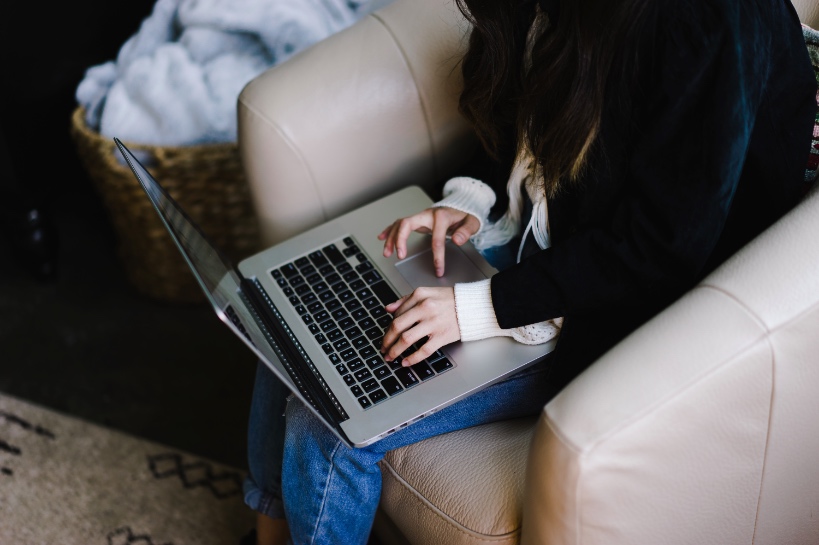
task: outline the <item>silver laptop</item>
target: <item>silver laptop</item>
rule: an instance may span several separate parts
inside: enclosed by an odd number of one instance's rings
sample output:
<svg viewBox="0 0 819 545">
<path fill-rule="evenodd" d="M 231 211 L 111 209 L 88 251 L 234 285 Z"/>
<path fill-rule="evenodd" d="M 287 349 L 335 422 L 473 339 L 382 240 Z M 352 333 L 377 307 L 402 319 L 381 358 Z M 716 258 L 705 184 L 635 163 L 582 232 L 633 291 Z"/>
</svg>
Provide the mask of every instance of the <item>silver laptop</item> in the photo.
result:
<svg viewBox="0 0 819 545">
<path fill-rule="evenodd" d="M 368 445 L 510 375 L 538 361 L 553 349 L 555 340 L 539 346 L 525 346 L 505 337 L 448 345 L 420 364 L 404 368 L 399 361 L 384 361 L 379 350 L 384 330 L 392 319 L 383 306 L 421 286 L 445 286 L 487 278 L 496 272 L 469 243 L 461 247 L 447 241 L 445 278 L 434 276 L 429 236 L 412 233 L 405 260 L 382 257 L 383 245 L 376 235 L 395 219 L 426 209 L 433 201 L 418 187 L 406 188 L 294 237 L 243 260 L 237 270 L 218 251 L 125 146 L 116 138 L 117 146 L 154 205 L 221 320 L 346 444 L 357 447 Z"/>
</svg>

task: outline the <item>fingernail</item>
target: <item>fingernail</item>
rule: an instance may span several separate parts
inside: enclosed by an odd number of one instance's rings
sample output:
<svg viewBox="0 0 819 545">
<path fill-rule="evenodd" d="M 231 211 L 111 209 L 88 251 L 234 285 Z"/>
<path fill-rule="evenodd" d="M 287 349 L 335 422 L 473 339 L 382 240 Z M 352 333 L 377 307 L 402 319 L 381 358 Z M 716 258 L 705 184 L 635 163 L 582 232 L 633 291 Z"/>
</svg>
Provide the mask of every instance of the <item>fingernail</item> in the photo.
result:
<svg viewBox="0 0 819 545">
<path fill-rule="evenodd" d="M 463 237 L 460 235 L 456 235 L 453 237 L 453 241 L 458 244 L 461 244 L 463 241 Z"/>
</svg>

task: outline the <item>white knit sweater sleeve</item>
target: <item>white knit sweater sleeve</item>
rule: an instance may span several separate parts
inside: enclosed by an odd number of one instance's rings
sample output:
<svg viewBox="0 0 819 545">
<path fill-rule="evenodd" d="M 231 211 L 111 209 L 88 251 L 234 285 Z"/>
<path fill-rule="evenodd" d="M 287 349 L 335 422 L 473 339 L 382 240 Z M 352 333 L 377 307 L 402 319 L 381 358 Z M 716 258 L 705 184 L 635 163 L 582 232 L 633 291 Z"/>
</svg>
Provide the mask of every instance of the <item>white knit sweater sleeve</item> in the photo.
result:
<svg viewBox="0 0 819 545">
<path fill-rule="evenodd" d="M 508 336 L 521 343 L 531 345 L 542 344 L 554 338 L 559 334 L 562 324 L 562 318 L 510 329 L 502 329 L 498 324 L 491 298 L 491 279 L 485 279 L 480 281 L 468 283 L 459 283 L 454 286 L 455 295 L 456 313 L 462 341 L 478 340 L 496 336 Z"/>
<path fill-rule="evenodd" d="M 447 207 L 470 214 L 476 217 L 480 223 L 479 233 L 487 220 L 491 207 L 495 204 L 496 196 L 493 190 L 486 184 L 476 179 L 468 177 L 455 177 L 446 182 L 443 189 L 443 199 L 433 204 L 432 207 Z"/>
</svg>

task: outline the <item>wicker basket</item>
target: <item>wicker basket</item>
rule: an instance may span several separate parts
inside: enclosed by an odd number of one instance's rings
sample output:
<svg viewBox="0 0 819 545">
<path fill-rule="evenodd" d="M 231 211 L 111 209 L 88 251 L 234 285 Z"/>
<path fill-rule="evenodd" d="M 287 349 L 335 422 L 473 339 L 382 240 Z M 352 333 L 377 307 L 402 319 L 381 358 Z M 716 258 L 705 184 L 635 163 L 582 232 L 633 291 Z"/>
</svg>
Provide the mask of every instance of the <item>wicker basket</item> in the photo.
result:
<svg viewBox="0 0 819 545">
<path fill-rule="evenodd" d="M 150 201 L 128 167 L 123 162 L 113 140 L 102 136 L 86 127 L 83 108 L 77 108 L 72 115 L 72 135 L 83 163 L 102 197 L 117 234 L 119 255 L 129 280 L 140 292 L 157 299 L 176 302 L 192 302 L 202 300 L 203 295 L 188 267 L 160 220 Z M 126 143 L 161 184 L 199 226 L 213 243 L 234 261 L 255 251 L 258 245 L 258 228 L 248 189 L 240 163 L 236 143 L 179 147 L 161 147 Z"/>
</svg>

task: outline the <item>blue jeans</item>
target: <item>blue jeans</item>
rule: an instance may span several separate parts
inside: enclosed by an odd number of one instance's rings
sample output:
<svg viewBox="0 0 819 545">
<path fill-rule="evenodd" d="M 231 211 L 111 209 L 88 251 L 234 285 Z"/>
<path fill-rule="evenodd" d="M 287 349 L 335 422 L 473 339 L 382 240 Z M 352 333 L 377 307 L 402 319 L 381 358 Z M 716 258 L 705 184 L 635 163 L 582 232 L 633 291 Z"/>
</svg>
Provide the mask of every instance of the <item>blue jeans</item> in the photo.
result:
<svg viewBox="0 0 819 545">
<path fill-rule="evenodd" d="M 537 414 L 554 393 L 549 386 L 548 359 L 484 390 L 468 397 L 367 447 L 348 448 L 290 393 L 263 363 L 258 366 L 249 422 L 249 474 L 244 487 L 246 503 L 253 509 L 272 518 L 287 518 L 294 544 L 366 544 L 380 498 L 381 474 L 378 463 L 388 451 L 437 435 L 477 425 Z"/>
</svg>

